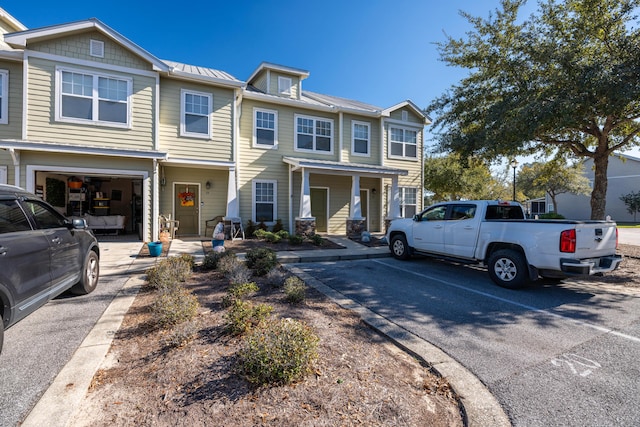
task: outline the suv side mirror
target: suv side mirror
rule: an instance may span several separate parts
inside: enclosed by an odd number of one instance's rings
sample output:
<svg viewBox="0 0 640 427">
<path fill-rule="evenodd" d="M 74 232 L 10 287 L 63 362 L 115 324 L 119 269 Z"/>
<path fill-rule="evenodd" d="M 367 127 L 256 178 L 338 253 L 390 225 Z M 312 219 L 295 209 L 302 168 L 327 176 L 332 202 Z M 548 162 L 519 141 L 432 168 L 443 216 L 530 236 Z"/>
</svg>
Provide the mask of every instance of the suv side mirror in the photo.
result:
<svg viewBox="0 0 640 427">
<path fill-rule="evenodd" d="M 88 226 L 86 220 L 83 218 L 73 218 L 71 224 L 72 228 L 77 229 L 84 229 L 88 228 Z"/>
</svg>

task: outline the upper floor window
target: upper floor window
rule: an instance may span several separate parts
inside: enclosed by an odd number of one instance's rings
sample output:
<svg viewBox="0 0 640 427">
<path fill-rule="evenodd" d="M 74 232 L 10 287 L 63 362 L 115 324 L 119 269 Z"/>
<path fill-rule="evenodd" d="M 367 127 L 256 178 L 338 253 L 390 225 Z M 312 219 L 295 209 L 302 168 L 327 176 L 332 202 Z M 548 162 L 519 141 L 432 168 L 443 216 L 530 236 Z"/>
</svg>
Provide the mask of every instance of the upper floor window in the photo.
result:
<svg viewBox="0 0 640 427">
<path fill-rule="evenodd" d="M 8 71 L 4 70 L 0 70 L 0 124 L 8 124 Z"/>
<path fill-rule="evenodd" d="M 292 79 L 288 77 L 284 77 L 280 76 L 278 78 L 278 92 L 279 94 L 283 94 L 290 95 L 291 93 L 292 83 Z"/>
<path fill-rule="evenodd" d="M 333 120 L 296 115 L 296 142 L 295 151 L 312 151 L 321 152 L 329 154 L 333 153 L 333 135 L 332 131 L 333 125 Z"/>
<path fill-rule="evenodd" d="M 277 148 L 278 141 L 277 140 L 277 111 L 259 109 L 255 108 L 254 111 L 254 130 L 253 143 L 254 147 L 269 148 L 273 149 Z"/>
<path fill-rule="evenodd" d="M 77 121 L 126 127 L 130 126 L 130 100 L 132 81 L 125 78 L 59 69 L 58 73 L 59 85 L 58 84 L 56 119 L 64 121 Z"/>
<path fill-rule="evenodd" d="M 181 136 L 187 136 L 203 138 L 211 138 L 211 133 L 210 117 L 212 102 L 212 96 L 211 94 L 182 90 L 181 95 Z"/>
<path fill-rule="evenodd" d="M 370 156 L 370 123 L 354 121 L 352 124 L 352 154 L 362 156 Z"/>
<path fill-rule="evenodd" d="M 396 127 L 390 127 L 390 157 L 396 157 L 416 159 L 417 157 L 417 131 Z"/>
</svg>

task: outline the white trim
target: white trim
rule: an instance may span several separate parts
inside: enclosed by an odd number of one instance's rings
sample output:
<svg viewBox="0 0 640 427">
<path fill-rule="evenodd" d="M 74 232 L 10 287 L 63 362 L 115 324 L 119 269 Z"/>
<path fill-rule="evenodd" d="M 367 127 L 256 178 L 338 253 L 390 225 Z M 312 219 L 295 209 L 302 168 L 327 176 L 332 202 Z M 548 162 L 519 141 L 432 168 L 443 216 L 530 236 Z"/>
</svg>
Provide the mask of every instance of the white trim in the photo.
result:
<svg viewBox="0 0 640 427">
<path fill-rule="evenodd" d="M 253 126 L 252 145 L 254 148 L 267 149 L 278 149 L 278 111 L 257 107 L 253 107 Z M 274 132 L 274 142 L 272 145 L 260 144 L 257 141 L 257 129 L 258 131 L 257 122 L 257 113 L 260 112 L 274 115 L 274 128 L 272 129 Z M 269 129 L 267 128 L 261 128 L 264 129 Z"/>
<path fill-rule="evenodd" d="M 133 78 L 119 75 L 109 74 L 83 69 L 64 67 L 66 66 L 56 66 L 55 71 L 55 120 L 59 122 L 73 123 L 86 125 L 87 124 L 109 127 L 132 129 Z M 93 119 L 83 119 L 79 118 L 62 116 L 62 73 L 64 72 L 88 75 L 92 77 L 92 93 L 91 97 L 92 105 L 92 113 Z M 126 108 L 127 110 L 125 123 L 106 121 L 102 121 L 98 119 L 100 110 L 99 105 L 100 100 L 99 95 L 99 78 L 105 78 L 127 82 L 127 93 Z"/>
<path fill-rule="evenodd" d="M 395 126 L 396 127 L 409 127 L 417 129 L 424 129 L 425 125 L 417 122 L 411 122 L 407 121 L 407 122 L 395 119 L 389 118 L 385 118 L 384 120 L 385 122 Z"/>
<path fill-rule="evenodd" d="M 0 124 L 8 124 L 8 120 L 9 112 L 8 108 L 9 78 L 9 71 L 1 68 L 0 72 L 0 76 L 2 79 L 2 90 L 0 94 L 1 98 L 1 102 L 0 107 L 2 114 L 0 117 Z"/>
<path fill-rule="evenodd" d="M 415 206 L 415 214 L 419 213 L 419 202 L 418 204 L 419 198 L 419 191 L 418 187 L 408 186 L 399 186 L 398 189 L 400 198 L 399 202 L 400 216 L 406 218 L 412 218 L 405 216 L 407 212 L 404 212 L 404 206 Z M 415 190 L 415 204 L 404 204 L 405 198 L 405 192 L 407 189 L 411 189 Z"/>
<path fill-rule="evenodd" d="M 292 93 L 293 80 L 291 77 L 279 76 L 278 77 L 278 94 L 291 95 Z"/>
<path fill-rule="evenodd" d="M 356 120 L 352 120 L 351 133 L 351 154 L 354 156 L 367 157 L 371 157 L 371 122 L 365 122 Z M 366 153 L 355 152 L 355 125 L 365 126 L 367 129 L 367 149 Z"/>
<path fill-rule="evenodd" d="M 404 126 L 390 125 L 387 130 L 387 154 L 388 158 L 392 159 L 396 159 L 410 161 L 419 161 L 419 140 L 421 135 L 419 131 L 413 128 L 408 128 Z M 415 145 L 405 141 L 392 141 L 392 129 L 399 129 L 403 131 L 403 140 L 407 131 L 414 132 L 416 133 L 416 139 L 415 144 L 416 153 L 415 157 L 410 156 L 406 156 L 406 145 Z M 396 155 L 392 154 L 391 148 L 394 143 L 398 144 L 402 143 L 403 149 L 403 155 Z"/>
<path fill-rule="evenodd" d="M 294 121 L 293 126 L 294 136 L 294 151 L 329 155 L 333 155 L 334 151 L 334 146 L 335 125 L 334 120 L 322 117 L 312 116 L 300 114 L 294 114 Z M 304 149 L 298 147 L 298 125 L 297 123 L 298 119 L 302 119 L 313 120 L 313 132 L 312 136 L 313 140 L 313 149 Z M 331 134 L 329 138 L 330 151 L 317 150 L 317 144 L 316 123 L 317 121 L 328 122 L 331 126 Z M 327 136 L 321 135 L 323 137 Z"/>
<path fill-rule="evenodd" d="M 252 213 L 252 219 L 256 224 L 260 222 L 256 217 L 256 183 L 260 183 L 273 184 L 273 221 L 265 221 L 265 225 L 271 225 L 275 224 L 278 217 L 277 213 L 278 201 L 277 180 L 256 179 L 252 179 L 252 196 L 251 200 L 252 206 L 251 205 Z"/>
<path fill-rule="evenodd" d="M 26 55 L 23 64 L 23 73 L 22 102 L 23 100 L 22 109 L 22 121 L 21 138 L 25 141 L 28 137 L 27 133 L 28 125 L 28 114 L 29 108 L 25 107 L 29 105 L 28 102 L 29 74 L 29 61 Z"/>
<path fill-rule="evenodd" d="M 58 55 L 39 52 L 37 51 L 25 50 L 25 60 L 31 57 L 34 58 L 48 60 L 54 62 L 63 62 L 73 67 L 77 66 L 90 68 L 99 72 L 106 70 L 110 72 L 115 72 L 138 75 L 148 77 L 153 77 L 158 76 L 156 72 L 135 68 L 120 66 L 111 64 L 101 63 Z"/>
<path fill-rule="evenodd" d="M 181 89 L 180 102 L 180 136 L 210 140 L 212 136 L 212 122 L 213 100 L 213 94 L 186 89 Z M 186 128 L 185 117 L 187 113 L 186 110 L 186 95 L 188 94 L 203 97 L 208 99 L 208 110 L 206 115 L 207 119 L 207 133 L 188 132 Z M 204 115 L 193 113 L 188 113 L 190 114 L 204 117 Z"/>
</svg>

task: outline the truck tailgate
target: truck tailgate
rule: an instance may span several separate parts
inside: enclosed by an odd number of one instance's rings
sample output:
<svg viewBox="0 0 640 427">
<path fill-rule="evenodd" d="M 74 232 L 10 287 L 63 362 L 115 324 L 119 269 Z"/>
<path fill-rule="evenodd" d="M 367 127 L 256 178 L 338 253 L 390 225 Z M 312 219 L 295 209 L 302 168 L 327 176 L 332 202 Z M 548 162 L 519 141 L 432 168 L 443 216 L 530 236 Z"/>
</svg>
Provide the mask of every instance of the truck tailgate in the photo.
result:
<svg viewBox="0 0 640 427">
<path fill-rule="evenodd" d="M 610 255 L 615 254 L 617 242 L 617 231 L 616 224 L 612 222 L 585 222 L 576 225 L 576 248 L 575 257 L 579 259 L 584 258 L 590 258 Z"/>
</svg>

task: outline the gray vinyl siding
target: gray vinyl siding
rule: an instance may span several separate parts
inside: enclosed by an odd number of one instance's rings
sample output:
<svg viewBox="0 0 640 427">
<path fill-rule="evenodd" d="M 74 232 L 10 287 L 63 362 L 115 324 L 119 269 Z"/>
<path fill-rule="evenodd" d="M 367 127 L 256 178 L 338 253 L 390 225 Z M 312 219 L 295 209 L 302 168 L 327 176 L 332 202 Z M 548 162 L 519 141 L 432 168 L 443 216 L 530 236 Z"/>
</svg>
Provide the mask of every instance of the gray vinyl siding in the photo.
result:
<svg viewBox="0 0 640 427">
<path fill-rule="evenodd" d="M 291 93 L 288 97 L 295 99 L 299 98 L 298 97 L 300 83 L 300 79 L 298 76 L 270 71 L 270 87 L 268 92 L 275 95 L 286 96 L 288 95 L 280 95 L 278 88 L 278 78 L 283 77 L 291 79 L 292 86 L 291 87 Z"/>
<path fill-rule="evenodd" d="M 392 111 L 389 117 L 394 120 L 402 121 L 402 112 L 407 110 L 408 114 L 407 121 L 414 124 L 424 124 L 424 119 L 416 115 L 412 109 L 407 107 L 404 107 L 399 109 Z"/>
<path fill-rule="evenodd" d="M 30 43 L 28 48 L 34 51 L 76 59 L 142 70 L 151 71 L 152 65 L 97 31 L 92 32 L 77 34 L 40 42 Z M 96 57 L 90 55 L 90 40 L 104 41 L 104 57 Z"/>
<path fill-rule="evenodd" d="M 263 72 L 256 78 L 253 84 L 254 87 L 265 93 L 268 93 L 267 80 L 267 73 Z"/>
<path fill-rule="evenodd" d="M 62 66 L 92 73 L 103 73 L 103 70 L 79 66 L 72 64 L 55 63 L 48 60 L 32 58 L 29 60 L 28 79 L 28 111 L 27 138 L 46 142 L 69 143 L 112 148 L 149 150 L 154 149 L 155 91 L 156 79 L 152 77 L 126 74 L 108 71 L 108 74 L 132 79 L 131 112 L 131 129 L 118 128 L 101 125 L 95 125 L 87 123 L 56 122 L 55 117 L 55 76 L 56 66 Z"/>
<path fill-rule="evenodd" d="M 162 78 L 160 88 L 160 122 L 159 126 L 160 142 L 160 149 L 169 152 L 171 157 L 218 161 L 233 161 L 232 141 L 233 137 L 233 100 L 234 94 L 233 90 L 193 84 L 182 81 Z M 211 120 L 211 139 L 187 137 L 180 136 L 181 96 L 181 89 L 204 93 L 212 94 L 213 106 Z"/>
<path fill-rule="evenodd" d="M 22 117 L 23 95 L 23 82 L 22 63 L 7 61 L 0 61 L 0 69 L 8 71 L 8 124 L 0 124 L 0 139 L 21 139 L 22 135 Z"/>
</svg>

